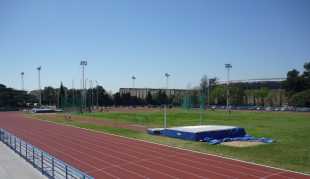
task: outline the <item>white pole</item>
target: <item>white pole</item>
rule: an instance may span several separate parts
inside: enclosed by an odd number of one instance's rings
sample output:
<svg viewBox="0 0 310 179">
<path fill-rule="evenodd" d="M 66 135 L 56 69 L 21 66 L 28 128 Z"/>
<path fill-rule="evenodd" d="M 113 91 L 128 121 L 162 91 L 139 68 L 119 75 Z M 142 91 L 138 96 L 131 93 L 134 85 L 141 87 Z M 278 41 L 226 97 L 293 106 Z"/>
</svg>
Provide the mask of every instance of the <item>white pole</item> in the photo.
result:
<svg viewBox="0 0 310 179">
<path fill-rule="evenodd" d="M 164 105 L 164 135 L 166 135 L 166 105 Z"/>
<path fill-rule="evenodd" d="M 202 125 L 202 105 L 200 105 L 200 125 Z"/>
</svg>

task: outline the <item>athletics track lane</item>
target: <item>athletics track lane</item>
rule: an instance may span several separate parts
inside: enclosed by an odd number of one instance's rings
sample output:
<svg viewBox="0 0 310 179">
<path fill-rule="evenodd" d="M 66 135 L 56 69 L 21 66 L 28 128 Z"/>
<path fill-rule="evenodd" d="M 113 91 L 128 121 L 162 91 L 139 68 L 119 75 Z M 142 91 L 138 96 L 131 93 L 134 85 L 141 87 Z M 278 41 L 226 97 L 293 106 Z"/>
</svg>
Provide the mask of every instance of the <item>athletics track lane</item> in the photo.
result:
<svg viewBox="0 0 310 179">
<path fill-rule="evenodd" d="M 17 113 L 0 113 L 0 126 L 9 132 L 71 165 L 96 178 L 287 178 L 310 178 L 310 176 L 272 168 L 247 163 L 194 152 L 169 147 L 116 136 L 57 124 L 18 116 Z"/>
<path fill-rule="evenodd" d="M 144 132 L 148 129 L 152 127 L 148 126 L 144 126 L 128 124 L 114 122 L 110 121 L 100 120 L 85 118 L 73 116 L 73 120 L 78 121 L 90 123 L 103 125 L 107 126 L 118 127 L 129 129 L 136 130 L 144 131 Z M 51 117 L 56 118 L 63 119 L 66 117 L 63 115 L 46 113 L 42 113 L 42 115 Z"/>
</svg>

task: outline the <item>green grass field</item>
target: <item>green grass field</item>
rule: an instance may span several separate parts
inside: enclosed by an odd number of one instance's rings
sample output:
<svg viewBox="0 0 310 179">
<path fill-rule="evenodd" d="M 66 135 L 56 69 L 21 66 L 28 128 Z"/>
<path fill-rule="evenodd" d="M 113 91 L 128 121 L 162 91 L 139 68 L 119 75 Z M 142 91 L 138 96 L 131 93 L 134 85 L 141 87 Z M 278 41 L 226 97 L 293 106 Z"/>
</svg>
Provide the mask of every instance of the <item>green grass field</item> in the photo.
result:
<svg viewBox="0 0 310 179">
<path fill-rule="evenodd" d="M 75 126 L 119 135 L 128 137 L 182 148 L 241 160 L 275 167 L 310 174 L 310 140 L 309 136 L 310 130 L 310 114 L 296 114 L 264 112 L 233 111 L 230 114 L 226 111 L 202 111 L 202 124 L 207 125 L 217 125 L 240 126 L 245 128 L 247 134 L 257 138 L 263 137 L 276 140 L 275 143 L 246 147 L 235 147 L 223 145 L 211 145 L 207 143 L 183 140 L 160 136 L 149 135 L 143 132 L 86 123 L 75 121 L 72 122 L 48 117 L 40 115 L 30 115 L 30 116 L 42 119 Z M 116 121 L 124 123 L 132 123 L 133 114 L 137 114 L 138 118 L 142 118 L 142 115 L 147 115 L 149 120 L 149 125 L 153 127 L 163 127 L 164 123 L 164 111 L 156 110 L 158 111 L 146 111 L 137 113 L 123 112 L 97 113 L 83 115 L 79 115 L 82 117 L 100 120 Z M 167 127 L 196 125 L 200 125 L 200 110 L 185 111 L 177 110 L 167 110 Z"/>
</svg>

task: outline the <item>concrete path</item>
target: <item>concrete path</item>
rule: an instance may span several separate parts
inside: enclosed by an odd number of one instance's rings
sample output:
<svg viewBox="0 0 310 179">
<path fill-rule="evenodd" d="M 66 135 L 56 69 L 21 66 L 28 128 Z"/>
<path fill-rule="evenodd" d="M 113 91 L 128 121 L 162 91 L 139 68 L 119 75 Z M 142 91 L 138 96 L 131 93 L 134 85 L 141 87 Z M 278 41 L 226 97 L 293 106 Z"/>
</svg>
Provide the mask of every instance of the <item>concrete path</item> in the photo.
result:
<svg viewBox="0 0 310 179">
<path fill-rule="evenodd" d="M 0 179 L 47 179 L 47 177 L 43 175 L 42 175 L 40 171 L 32 167 L 32 165 L 27 162 L 12 150 L 1 141 L 0 142 Z"/>
</svg>

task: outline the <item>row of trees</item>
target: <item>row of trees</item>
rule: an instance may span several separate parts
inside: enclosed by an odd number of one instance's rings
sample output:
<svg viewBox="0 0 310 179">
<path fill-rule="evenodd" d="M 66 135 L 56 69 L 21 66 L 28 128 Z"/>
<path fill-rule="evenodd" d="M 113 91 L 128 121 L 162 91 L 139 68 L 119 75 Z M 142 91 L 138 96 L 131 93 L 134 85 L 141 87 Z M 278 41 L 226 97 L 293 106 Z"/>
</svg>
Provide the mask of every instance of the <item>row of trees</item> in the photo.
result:
<svg viewBox="0 0 310 179">
<path fill-rule="evenodd" d="M 285 90 L 285 94 L 288 100 L 288 103 L 293 106 L 297 106 L 310 107 L 310 62 L 306 63 L 303 65 L 305 71 L 300 75 L 300 72 L 295 69 L 292 70 L 287 73 L 287 78 L 286 80 L 282 82 L 282 86 Z"/>
<path fill-rule="evenodd" d="M 276 92 L 271 92 L 265 87 L 263 87 L 259 90 L 253 91 L 249 91 L 245 90 L 244 84 L 240 83 L 234 83 L 229 85 L 228 92 L 229 104 L 235 106 L 244 106 L 249 105 L 253 106 L 257 105 L 262 106 L 266 106 L 266 104 L 269 106 L 282 106 L 286 104 L 297 107 L 310 107 L 310 62 L 304 64 L 305 71 L 300 75 L 300 72 L 295 69 L 288 72 L 286 80 L 281 83 L 281 88 Z M 211 91 L 210 96 L 210 104 L 226 105 L 227 95 L 227 85 L 218 85 L 210 84 Z M 200 90 L 204 90 L 204 80 L 205 77 L 201 79 Z"/>
<path fill-rule="evenodd" d="M 305 71 L 300 75 L 298 71 L 294 69 L 287 73 L 287 79 L 281 83 L 281 87 L 283 90 L 280 89 L 276 92 L 271 92 L 265 87 L 255 91 L 246 91 L 243 83 L 233 83 L 229 85 L 227 94 L 227 85 L 216 85 L 217 78 L 208 79 L 206 75 L 201 78 L 200 87 L 194 87 L 191 92 L 190 103 L 193 105 L 199 105 L 199 97 L 204 93 L 207 101 L 209 96 L 210 105 L 226 105 L 227 95 L 229 99 L 229 105 L 238 106 L 256 105 L 259 106 L 281 106 L 285 103 L 287 103 L 291 106 L 302 107 L 310 107 L 310 62 L 304 64 Z M 167 96 L 164 90 L 161 90 L 153 95 L 148 92 L 146 99 L 139 98 L 128 93 L 121 94 L 117 92 L 113 95 L 105 90 L 102 86 L 98 86 L 98 88 L 88 89 L 92 91 L 91 96 L 94 105 L 98 104 L 100 106 L 125 105 L 159 105 L 164 104 L 181 105 L 183 100 L 183 94 L 171 95 Z M 38 103 L 38 90 L 31 91 L 28 93 L 25 91 L 8 88 L 4 85 L 0 83 L 0 107 L 23 107 L 27 105 L 27 103 Z M 69 89 L 61 84 L 60 88 L 55 88 L 48 86 L 41 90 L 41 105 L 52 105 L 57 106 L 59 100 L 58 97 L 59 93 L 66 95 L 69 99 L 74 95 L 79 95 L 82 91 L 79 89 Z M 208 96 L 208 91 L 210 92 Z"/>
</svg>

